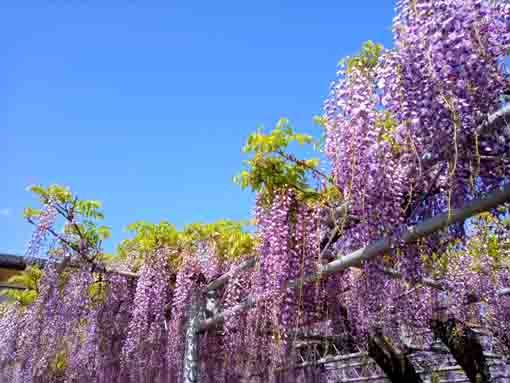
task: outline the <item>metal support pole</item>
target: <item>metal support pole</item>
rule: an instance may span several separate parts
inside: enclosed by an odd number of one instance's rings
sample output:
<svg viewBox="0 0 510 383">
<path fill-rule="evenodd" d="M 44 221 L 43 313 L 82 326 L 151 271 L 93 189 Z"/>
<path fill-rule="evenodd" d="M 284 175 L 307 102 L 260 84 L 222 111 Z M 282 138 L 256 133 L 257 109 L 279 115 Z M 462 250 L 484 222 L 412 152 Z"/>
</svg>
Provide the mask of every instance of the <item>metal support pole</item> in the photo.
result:
<svg viewBox="0 0 510 383">
<path fill-rule="evenodd" d="M 188 317 L 188 324 L 186 330 L 185 347 L 183 373 L 183 383 L 200 383 L 199 370 L 199 335 L 198 330 L 200 322 L 205 318 L 205 297 L 199 291 L 193 294 Z"/>
</svg>

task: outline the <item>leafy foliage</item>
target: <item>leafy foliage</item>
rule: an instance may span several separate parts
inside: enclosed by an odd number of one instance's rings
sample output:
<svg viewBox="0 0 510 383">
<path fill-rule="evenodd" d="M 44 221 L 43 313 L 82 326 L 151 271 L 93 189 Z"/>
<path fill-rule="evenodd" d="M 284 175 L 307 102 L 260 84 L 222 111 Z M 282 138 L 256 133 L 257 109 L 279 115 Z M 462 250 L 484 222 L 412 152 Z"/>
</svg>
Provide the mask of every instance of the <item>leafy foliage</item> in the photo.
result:
<svg viewBox="0 0 510 383">
<path fill-rule="evenodd" d="M 374 69 L 377 64 L 380 57 L 384 49 L 382 44 L 376 43 L 368 39 L 363 45 L 359 53 L 350 57 L 340 60 L 340 65 L 345 66 L 348 73 L 353 71 L 353 69 L 359 70 L 365 73 L 367 73 Z"/>
<path fill-rule="evenodd" d="M 252 158 L 244 161 L 247 168 L 234 178 L 234 182 L 240 185 L 243 189 L 249 187 L 259 194 L 261 198 L 266 204 L 270 204 L 276 192 L 289 188 L 294 189 L 302 199 L 317 199 L 319 194 L 310 184 L 309 173 L 318 171 L 319 160 L 315 158 L 299 160 L 291 154 L 287 154 L 286 151 L 291 143 L 296 142 L 301 145 L 311 144 L 315 141 L 311 136 L 295 132 L 287 119 L 280 119 L 273 130 L 269 134 L 265 134 L 260 131 L 250 134 L 243 149 L 244 152 L 252 154 Z"/>
<path fill-rule="evenodd" d="M 139 221 L 128 225 L 127 230 L 135 234 L 131 242 L 137 245 L 138 250 L 142 253 L 148 253 L 160 247 L 175 247 L 179 245 L 180 241 L 180 234 L 174 225 L 166 221 L 162 221 L 158 224 L 148 223 L 143 221 Z M 124 251 L 121 247 L 120 252 Z"/>
<path fill-rule="evenodd" d="M 230 220 L 219 220 L 212 223 L 194 223 L 186 225 L 183 230 L 177 230 L 174 225 L 166 221 L 162 221 L 158 224 L 147 223 L 140 221 L 129 225 L 128 230 L 134 233 L 133 237 L 122 242 L 118 247 L 118 253 L 122 258 L 126 258 L 130 255 L 140 256 L 138 263 L 142 262 L 143 258 L 161 248 L 174 249 L 169 260 L 170 265 L 175 271 L 181 266 L 184 256 L 194 253 L 199 245 L 205 243 L 214 244 L 217 257 L 226 260 L 234 260 L 253 252 L 254 244 L 254 239 L 252 234 L 245 230 L 246 226 L 245 222 Z"/>
<path fill-rule="evenodd" d="M 82 200 L 75 196 L 68 187 L 54 184 L 46 188 L 40 185 L 31 186 L 27 189 L 38 196 L 41 203 L 54 209 L 65 220 L 64 229 L 64 236 L 59 239 L 65 238 L 65 243 L 72 249 L 78 252 L 83 251 L 82 247 L 94 248 L 99 251 L 102 241 L 111 237 L 111 232 L 109 227 L 97 224 L 97 221 L 104 219 L 104 215 L 100 210 L 102 206 L 99 200 Z M 28 207 L 24 211 L 24 217 L 30 222 L 35 224 L 35 220 L 39 219 L 44 212 L 42 209 Z M 56 237 L 56 232 L 52 234 Z"/>
<path fill-rule="evenodd" d="M 244 222 L 229 220 L 220 220 L 213 223 L 197 223 L 186 225 L 183 231 L 182 237 L 184 242 L 193 246 L 198 242 L 207 241 L 213 241 L 217 256 L 223 259 L 232 261 L 245 256 L 253 254 L 255 242 L 252 234 L 245 230 L 246 223 Z"/>
<path fill-rule="evenodd" d="M 8 279 L 8 283 L 25 288 L 20 290 L 16 288 L 3 290 L 1 294 L 9 297 L 22 306 L 27 306 L 33 303 L 38 296 L 39 288 L 39 282 L 42 276 L 42 270 L 36 266 L 28 266 L 24 271 L 19 274 L 12 276 Z"/>
</svg>

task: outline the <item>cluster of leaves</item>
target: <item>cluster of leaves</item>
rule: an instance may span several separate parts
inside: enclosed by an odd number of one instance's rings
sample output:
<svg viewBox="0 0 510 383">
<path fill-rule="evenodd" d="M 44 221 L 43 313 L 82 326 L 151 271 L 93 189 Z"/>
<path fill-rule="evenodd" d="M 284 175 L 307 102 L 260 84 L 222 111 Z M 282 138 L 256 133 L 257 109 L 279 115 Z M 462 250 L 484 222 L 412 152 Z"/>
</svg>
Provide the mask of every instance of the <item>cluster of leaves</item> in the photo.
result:
<svg viewBox="0 0 510 383">
<path fill-rule="evenodd" d="M 315 158 L 301 160 L 285 152 L 291 143 L 296 142 L 301 145 L 315 143 L 310 135 L 295 133 L 288 120 L 283 118 L 278 121 L 275 128 L 269 134 L 265 134 L 260 130 L 250 134 L 244 147 L 243 152 L 252 154 L 252 158 L 244 161 L 246 168 L 238 175 L 234 177 L 234 181 L 244 189 L 248 187 L 259 194 L 264 203 L 270 204 L 277 190 L 292 188 L 297 192 L 299 197 L 306 199 L 318 199 L 319 193 L 310 185 L 309 176 L 310 172 L 318 172 L 319 159 Z"/>
<path fill-rule="evenodd" d="M 481 259 L 481 255 L 488 256 L 495 269 L 494 271 L 498 271 L 502 268 L 510 269 L 510 220 L 508 216 L 509 211 L 507 206 L 501 206 L 495 214 L 488 212 L 480 214 L 473 219 L 470 224 L 472 233 L 470 238 L 466 245 L 466 250 L 473 258 L 473 269 L 478 272 L 481 272 L 483 260 Z"/>
<path fill-rule="evenodd" d="M 492 273 L 497 273 L 503 269 L 510 270 L 510 219 L 508 206 L 502 206 L 493 212 L 487 212 L 481 213 L 469 220 L 467 224 L 468 228 L 466 237 L 449 242 L 446 251 L 439 253 L 434 252 L 428 257 L 424 256 L 423 260 L 434 276 L 439 279 L 448 273 L 451 261 L 457 258 L 469 254 L 471 260 L 470 265 L 470 271 L 483 274 L 482 267 L 489 267 Z M 490 265 L 486 264 L 490 259 Z"/>
<path fill-rule="evenodd" d="M 171 268 L 177 270 L 182 264 L 184 256 L 193 254 L 199 244 L 206 242 L 213 243 L 215 247 L 217 256 L 226 260 L 233 260 L 252 253 L 255 245 L 253 235 L 246 228 L 247 222 L 229 220 L 219 220 L 212 223 L 194 223 L 186 225 L 183 230 L 179 230 L 172 224 L 166 221 L 162 221 L 157 224 L 140 221 L 129 225 L 128 230 L 135 234 L 132 238 L 124 240 L 118 247 L 118 253 L 121 258 L 125 258 L 131 255 L 137 256 L 137 265 L 140 265 L 144 257 L 154 253 L 159 248 L 174 249 L 168 261 Z"/>
<path fill-rule="evenodd" d="M 362 46 L 360 50 L 357 55 L 350 56 L 344 59 L 340 60 L 339 64 L 346 67 L 346 71 L 350 72 L 354 69 L 359 70 L 364 73 L 367 73 L 373 69 L 377 64 L 380 57 L 383 52 L 384 48 L 382 44 L 376 43 L 368 39 Z"/>
<path fill-rule="evenodd" d="M 383 111 L 382 116 L 375 121 L 375 126 L 379 133 L 377 138 L 378 142 L 384 141 L 389 143 L 395 155 L 398 155 L 402 149 L 402 146 L 396 141 L 395 134 L 398 124 L 397 120 L 393 117 L 391 113 L 387 111 Z"/>
<path fill-rule="evenodd" d="M 108 284 L 104 281 L 103 276 L 99 273 L 95 273 L 94 277 L 95 281 L 91 283 L 88 290 L 91 301 L 94 304 L 98 304 L 102 303 L 106 300 L 108 291 Z"/>
<path fill-rule="evenodd" d="M 12 301 L 17 302 L 22 306 L 27 306 L 34 302 L 37 297 L 39 290 L 39 282 L 42 276 L 42 270 L 36 266 L 28 266 L 24 271 L 9 278 L 8 283 L 16 286 L 16 288 L 11 288 L 4 290 L 1 294 L 10 298 Z"/>
<path fill-rule="evenodd" d="M 79 256 L 74 258 L 84 260 L 92 264 L 94 268 L 100 262 L 107 260 L 108 255 L 102 252 L 102 241 L 110 237 L 111 233 L 109 227 L 97 224 L 105 217 L 101 211 L 101 202 L 94 200 L 81 200 L 70 191 L 69 187 L 54 184 L 47 187 L 36 185 L 31 186 L 27 189 L 35 194 L 43 206 L 39 208 L 30 207 L 25 209 L 23 215 L 33 225 L 38 226 L 48 219 L 49 210 L 54 210 L 63 223 L 63 232 L 59 233 L 53 229 L 53 223 L 37 229 L 36 231 L 44 231 L 51 234 L 56 240 L 55 245 L 48 250 L 48 255 L 59 258 L 65 255 L 69 255 L 73 252 Z M 38 284 L 42 274 L 41 270 L 34 266 L 29 266 L 21 273 L 12 277 L 9 282 L 26 289 L 9 289 L 4 293 L 24 306 L 29 305 L 38 297 Z M 61 290 L 66 285 L 69 274 L 67 271 L 63 271 L 58 278 Z"/>
<path fill-rule="evenodd" d="M 73 249 L 77 251 L 86 243 L 86 247 L 98 249 L 101 248 L 102 241 L 111 237 L 111 231 L 109 227 L 102 225 L 98 225 L 98 221 L 104 219 L 104 215 L 100 210 L 102 206 L 100 201 L 94 200 L 82 200 L 75 196 L 68 187 L 54 184 L 46 188 L 40 185 L 29 186 L 28 190 L 36 194 L 43 205 L 50 205 L 55 208 L 60 216 L 65 220 L 64 229 L 64 233 L 69 246 Z M 24 217 L 31 223 L 43 214 L 43 210 L 29 207 L 24 210 Z"/>
<path fill-rule="evenodd" d="M 215 247 L 217 256 L 225 260 L 233 260 L 238 259 L 244 256 L 253 254 L 255 244 L 253 235 L 245 229 L 247 222 L 221 219 L 213 223 L 197 223 L 186 225 L 182 234 L 184 242 L 189 245 L 193 246 L 197 243 L 204 241 L 212 241 Z"/>
<path fill-rule="evenodd" d="M 137 221 L 127 226 L 127 230 L 134 234 L 131 238 L 123 240 L 117 247 L 117 254 L 121 259 L 134 258 L 134 263 L 133 268 L 135 271 L 139 269 L 143 263 L 144 259 L 152 254 L 158 249 L 164 248 L 169 249 L 175 249 L 168 261 L 170 267 L 175 269 L 179 267 L 182 262 L 182 249 L 181 232 L 172 224 L 167 221 L 163 220 L 159 223 L 150 223 L 143 221 Z"/>
<path fill-rule="evenodd" d="M 105 217 L 101 211 L 101 203 L 96 200 L 82 200 L 73 194 L 68 187 L 57 185 L 51 185 L 47 188 L 38 185 L 28 187 L 30 191 L 36 194 L 44 207 L 52 206 L 64 221 L 63 233 L 57 233 L 50 228 L 50 231 L 62 246 L 57 246 L 51 249 L 51 253 L 58 256 L 65 253 L 64 247 L 72 249 L 92 262 L 122 260 L 131 255 L 135 255 L 134 271 L 140 267 L 145 258 L 161 248 L 170 249 L 168 262 L 171 269 L 176 270 L 181 266 L 185 254 L 192 254 L 200 242 L 209 241 L 214 244 L 218 256 L 224 259 L 236 259 L 242 256 L 253 252 L 254 242 L 252 234 L 246 230 L 247 223 L 233 220 L 222 220 L 212 223 L 195 223 L 185 226 L 184 230 L 179 230 L 171 223 L 164 220 L 158 223 L 151 223 L 140 221 L 128 225 L 127 230 L 134 234 L 131 238 L 120 242 L 115 255 L 104 253 L 102 249 L 102 241 L 110 237 L 111 233 L 109 228 L 97 223 Z M 24 210 L 24 216 L 27 220 L 35 225 L 38 219 L 45 214 L 45 210 L 30 207 Z M 301 142 L 308 141 L 307 137 L 296 134 L 291 138 Z M 97 282 L 96 287 L 101 284 Z"/>
<path fill-rule="evenodd" d="M 131 252 L 135 252 L 144 255 L 152 252 L 156 249 L 163 247 L 178 247 L 180 240 L 180 233 L 173 224 L 172 224 L 164 220 L 157 224 L 140 221 L 135 222 L 127 226 L 127 230 L 134 234 L 133 238 L 124 241 L 119 245 L 118 250 L 119 255 L 126 256 Z"/>
<path fill-rule="evenodd" d="M 67 365 L 67 356 L 66 352 L 64 350 L 57 352 L 54 358 L 50 364 L 50 368 L 52 372 L 58 376 L 60 374 L 66 369 Z"/>
</svg>

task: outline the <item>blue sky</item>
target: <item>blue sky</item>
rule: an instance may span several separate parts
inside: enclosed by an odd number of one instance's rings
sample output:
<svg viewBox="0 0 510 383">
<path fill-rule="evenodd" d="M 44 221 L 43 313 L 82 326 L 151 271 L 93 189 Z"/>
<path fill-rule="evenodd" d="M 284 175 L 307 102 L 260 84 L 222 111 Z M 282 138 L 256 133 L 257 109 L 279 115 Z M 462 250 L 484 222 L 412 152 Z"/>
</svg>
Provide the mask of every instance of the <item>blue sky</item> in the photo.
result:
<svg viewBox="0 0 510 383">
<path fill-rule="evenodd" d="M 320 113 L 339 59 L 355 52 L 368 38 L 391 46 L 391 22 L 394 14 L 392 1 L 283 1 L 265 0 L 254 2 L 226 1 L 102 2 L 89 0 L 77 1 L 48 1 L 3 2 L 0 9 L 0 127 L 3 143 L 0 152 L 0 174 L 4 180 L 0 193 L 0 251 L 23 253 L 32 229 L 22 218 L 23 207 L 36 205 L 36 201 L 25 189 L 27 185 L 58 183 L 68 185 L 82 198 L 98 199 L 103 202 L 107 225 L 113 229 L 113 237 L 105 247 L 110 251 L 126 234 L 124 227 L 135 220 L 158 221 L 165 219 L 181 226 L 187 222 L 250 218 L 254 196 L 231 182 L 232 176 L 241 169 L 243 157 L 241 148 L 248 134 L 261 124 L 271 128 L 279 117 L 289 117 L 295 128 L 318 136 L 321 132 L 312 122 L 313 116 Z"/>
</svg>

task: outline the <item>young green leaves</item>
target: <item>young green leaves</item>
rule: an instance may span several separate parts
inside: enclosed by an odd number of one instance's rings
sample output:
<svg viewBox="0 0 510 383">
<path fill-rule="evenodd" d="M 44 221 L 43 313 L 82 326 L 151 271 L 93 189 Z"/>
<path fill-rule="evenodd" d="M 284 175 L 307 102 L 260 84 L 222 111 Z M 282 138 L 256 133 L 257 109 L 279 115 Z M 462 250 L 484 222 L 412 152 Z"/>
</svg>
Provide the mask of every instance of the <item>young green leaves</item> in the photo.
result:
<svg viewBox="0 0 510 383">
<path fill-rule="evenodd" d="M 9 297 L 20 304 L 22 306 L 28 306 L 37 298 L 38 292 L 39 282 L 42 276 L 42 270 L 35 266 L 29 266 L 22 272 L 9 278 L 7 283 L 9 283 L 26 289 L 13 288 L 9 288 L 2 292 L 1 294 Z"/>
<path fill-rule="evenodd" d="M 367 73 L 371 71 L 377 64 L 380 57 L 384 49 L 383 45 L 369 40 L 363 44 L 361 49 L 357 55 L 351 56 L 341 60 L 340 63 L 342 65 L 346 65 L 346 70 L 349 74 L 354 68 Z"/>
<path fill-rule="evenodd" d="M 195 223 L 186 225 L 183 234 L 183 240 L 188 244 L 192 246 L 201 241 L 210 241 L 214 243 L 217 256 L 223 259 L 233 260 L 253 253 L 255 243 L 252 234 L 244 230 L 246 226 L 244 222 L 231 220 L 219 220 L 215 222 L 207 224 L 203 223 Z"/>
<path fill-rule="evenodd" d="M 170 266 L 176 269 L 181 265 L 182 257 L 188 254 L 194 254 L 200 243 L 208 242 L 214 244 L 217 256 L 223 259 L 237 259 L 253 252 L 254 244 L 253 236 L 245 228 L 245 223 L 240 221 L 226 220 L 219 220 L 213 223 L 194 223 L 186 225 L 183 230 L 177 230 L 175 226 L 166 221 L 162 221 L 158 224 L 142 222 L 136 222 L 128 226 L 128 230 L 134 233 L 134 237 L 123 241 L 118 247 L 118 252 L 121 257 L 126 257 L 130 255 L 140 256 L 140 260 L 160 248 L 175 249 L 169 260 Z"/>
<path fill-rule="evenodd" d="M 83 217 L 93 219 L 103 219 L 104 217 L 103 213 L 98 210 L 102 208 L 101 201 L 93 200 L 81 200 L 74 196 L 68 187 L 55 184 L 53 184 L 46 188 L 40 185 L 33 185 L 28 187 L 27 190 L 32 192 L 38 196 L 41 203 L 46 204 L 50 203 L 63 210 L 60 212 L 63 213 L 68 209 L 70 214 L 77 214 Z M 24 209 L 24 216 L 27 218 L 40 216 L 41 212 L 41 209 L 29 208 Z"/>
<path fill-rule="evenodd" d="M 307 178 L 307 173 L 316 169 L 319 163 L 319 159 L 300 160 L 285 151 L 291 143 L 296 142 L 301 145 L 311 144 L 315 141 L 310 135 L 295 133 L 287 119 L 280 119 L 273 130 L 269 134 L 265 134 L 260 131 L 250 134 L 244 147 L 243 152 L 252 154 L 252 158 L 245 161 L 246 169 L 234 178 L 234 182 L 240 185 L 243 189 L 249 187 L 254 191 L 258 192 L 265 202 L 270 203 L 276 191 L 286 188 L 293 188 L 304 197 L 315 196 L 316 191 L 310 187 Z"/>
<path fill-rule="evenodd" d="M 40 185 L 32 185 L 27 188 L 27 190 L 32 192 L 39 196 L 41 203 L 48 203 L 49 200 L 64 204 L 68 202 L 71 202 L 73 197 L 71 192 L 68 187 L 56 184 L 52 184 L 47 189 Z"/>
<path fill-rule="evenodd" d="M 55 233 L 50 227 L 48 229 L 56 239 L 78 252 L 82 252 L 92 250 L 97 255 L 101 253 L 100 249 L 102 241 L 112 236 L 110 230 L 107 226 L 99 226 L 96 221 L 104 219 L 104 214 L 100 211 L 101 205 L 100 201 L 94 200 L 82 200 L 75 196 L 68 187 L 60 185 L 54 184 L 46 188 L 40 185 L 33 185 L 27 189 L 37 195 L 44 208 L 51 206 L 64 221 L 64 232 L 61 234 Z M 24 216 L 29 222 L 34 224 L 44 213 L 43 209 L 29 207 L 24 210 Z"/>
</svg>

